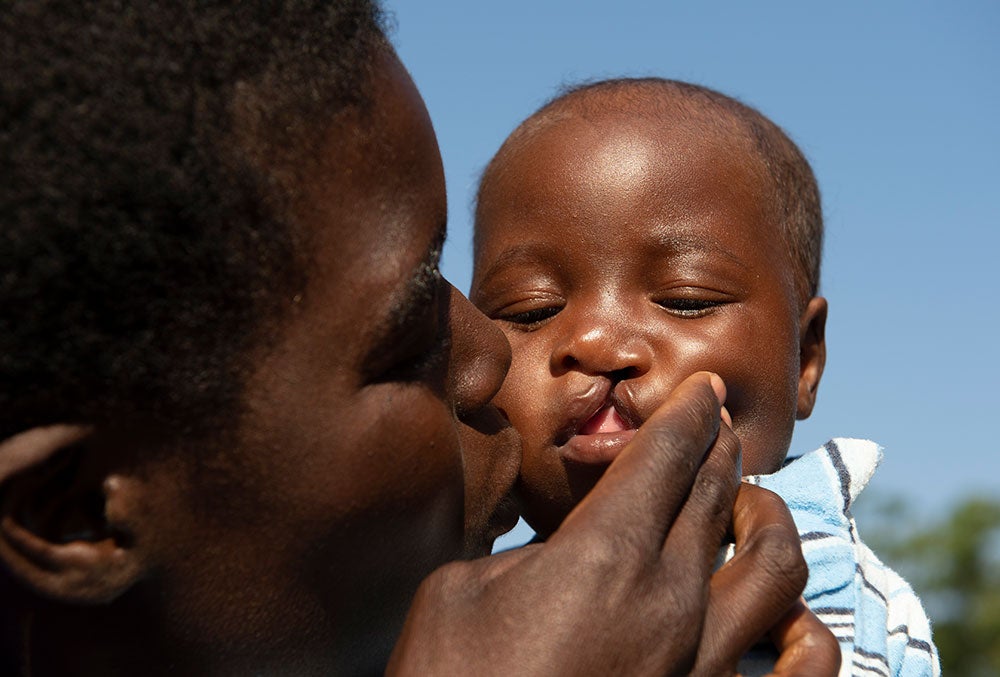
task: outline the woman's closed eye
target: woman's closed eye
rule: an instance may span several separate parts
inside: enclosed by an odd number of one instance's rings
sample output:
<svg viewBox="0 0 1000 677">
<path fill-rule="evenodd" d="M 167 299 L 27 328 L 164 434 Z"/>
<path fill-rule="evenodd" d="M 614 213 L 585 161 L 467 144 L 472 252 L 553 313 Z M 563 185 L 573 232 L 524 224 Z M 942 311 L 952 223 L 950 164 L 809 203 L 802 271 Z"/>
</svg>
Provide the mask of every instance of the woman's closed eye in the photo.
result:
<svg viewBox="0 0 1000 677">
<path fill-rule="evenodd" d="M 443 383 L 452 340 L 448 320 L 449 294 L 446 284 L 435 266 L 424 266 L 408 285 L 407 292 L 388 314 L 381 336 L 369 354 L 366 367 L 368 381 L 374 383 L 399 382 L 405 383 L 426 382 L 436 385 Z"/>
<path fill-rule="evenodd" d="M 408 381 L 435 380 L 435 376 L 442 372 L 451 348 L 450 338 L 440 333 L 437 339 L 427 348 L 414 353 L 398 363 L 386 375 L 389 380 L 406 382 Z"/>
</svg>

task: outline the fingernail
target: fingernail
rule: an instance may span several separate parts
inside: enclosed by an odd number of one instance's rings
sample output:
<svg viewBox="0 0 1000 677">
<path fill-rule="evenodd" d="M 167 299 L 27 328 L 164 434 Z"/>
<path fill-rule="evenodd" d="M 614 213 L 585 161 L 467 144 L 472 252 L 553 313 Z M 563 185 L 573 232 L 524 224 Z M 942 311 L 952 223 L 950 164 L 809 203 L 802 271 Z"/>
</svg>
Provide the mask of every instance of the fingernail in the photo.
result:
<svg viewBox="0 0 1000 677">
<path fill-rule="evenodd" d="M 718 374 L 710 373 L 710 382 L 720 404 L 724 404 L 726 397 L 726 387 L 724 382 Z"/>
<path fill-rule="evenodd" d="M 732 429 L 732 419 L 726 407 L 722 405 L 721 410 L 721 417 L 724 422 Z"/>
</svg>

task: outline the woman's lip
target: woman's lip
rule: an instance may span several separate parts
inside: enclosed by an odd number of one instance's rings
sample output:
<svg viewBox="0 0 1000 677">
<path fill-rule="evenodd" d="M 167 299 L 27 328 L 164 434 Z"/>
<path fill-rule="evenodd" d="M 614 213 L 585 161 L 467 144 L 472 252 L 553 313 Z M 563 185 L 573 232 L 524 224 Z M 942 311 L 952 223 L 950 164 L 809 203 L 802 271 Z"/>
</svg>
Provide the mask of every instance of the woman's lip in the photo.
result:
<svg viewBox="0 0 1000 677">
<path fill-rule="evenodd" d="M 587 465 L 605 465 L 610 463 L 620 454 L 622 450 L 632 439 L 636 433 L 636 429 L 626 429 L 613 432 L 598 433 L 587 435 L 578 434 L 573 436 L 564 444 L 558 448 L 559 455 L 564 460 Z"/>
</svg>

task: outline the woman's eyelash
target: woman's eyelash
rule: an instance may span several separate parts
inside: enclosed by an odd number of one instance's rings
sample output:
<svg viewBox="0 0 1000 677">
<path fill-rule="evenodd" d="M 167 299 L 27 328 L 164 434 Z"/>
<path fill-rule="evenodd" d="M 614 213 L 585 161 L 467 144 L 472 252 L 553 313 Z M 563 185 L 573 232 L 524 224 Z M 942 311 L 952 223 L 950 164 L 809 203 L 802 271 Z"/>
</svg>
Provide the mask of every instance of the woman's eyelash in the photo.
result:
<svg viewBox="0 0 1000 677">
<path fill-rule="evenodd" d="M 449 354 L 451 347 L 451 343 L 450 336 L 444 335 L 438 335 L 431 347 L 427 349 L 421 354 L 415 356 L 409 365 L 408 372 L 415 377 L 425 377 L 436 372 L 446 360 Z"/>
<path fill-rule="evenodd" d="M 432 379 L 436 373 L 443 372 L 443 366 L 449 355 L 451 348 L 451 339 L 447 332 L 439 333 L 434 336 L 432 343 L 428 345 L 408 347 L 405 355 L 398 357 L 394 363 L 379 375 L 378 382 L 412 382 Z"/>
</svg>

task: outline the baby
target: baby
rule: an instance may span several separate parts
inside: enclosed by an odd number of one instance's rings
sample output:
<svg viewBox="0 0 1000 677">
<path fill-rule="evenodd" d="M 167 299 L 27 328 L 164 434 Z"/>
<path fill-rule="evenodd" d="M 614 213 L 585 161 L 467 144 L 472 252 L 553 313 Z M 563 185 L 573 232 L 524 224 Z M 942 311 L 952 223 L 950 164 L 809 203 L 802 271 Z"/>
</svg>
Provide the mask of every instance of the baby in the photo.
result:
<svg viewBox="0 0 1000 677">
<path fill-rule="evenodd" d="M 910 587 L 860 543 L 849 507 L 879 463 L 880 448 L 868 441 L 838 439 L 784 467 L 795 420 L 810 416 L 824 367 L 827 301 L 818 295 L 823 220 L 817 184 L 806 159 L 780 128 L 756 111 L 715 91 L 685 83 L 656 79 L 622 79 L 586 85 L 554 99 L 520 125 L 504 143 L 483 174 L 476 212 L 475 267 L 470 298 L 504 330 L 513 350 L 513 364 L 497 401 L 524 439 L 520 489 L 525 520 L 544 538 L 553 533 L 673 387 L 700 369 L 719 373 L 727 387 L 726 407 L 742 444 L 745 479 L 778 492 L 792 509 L 811 571 L 804 598 L 842 644 L 842 675 L 938 675 L 938 661 L 925 614 Z"/>
</svg>

